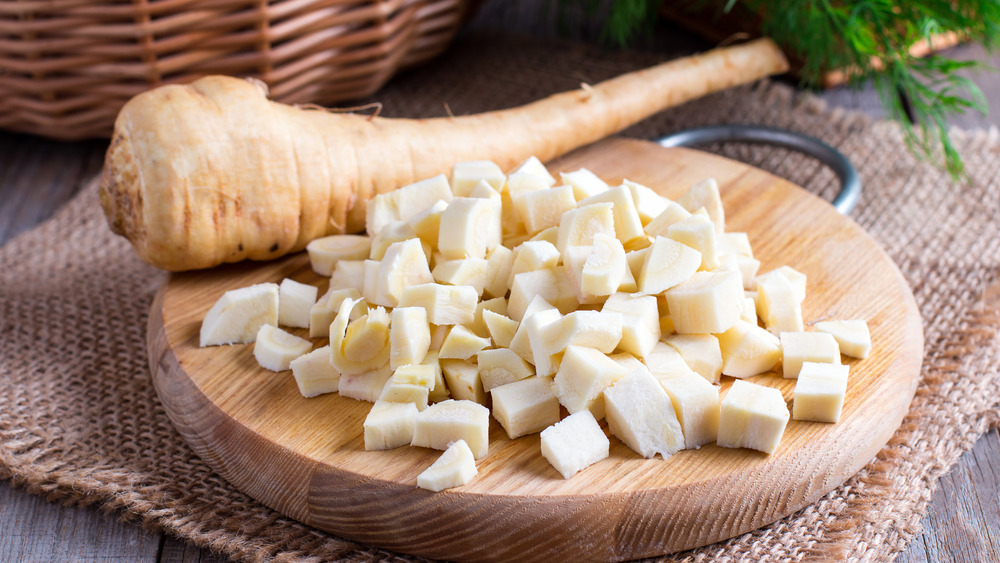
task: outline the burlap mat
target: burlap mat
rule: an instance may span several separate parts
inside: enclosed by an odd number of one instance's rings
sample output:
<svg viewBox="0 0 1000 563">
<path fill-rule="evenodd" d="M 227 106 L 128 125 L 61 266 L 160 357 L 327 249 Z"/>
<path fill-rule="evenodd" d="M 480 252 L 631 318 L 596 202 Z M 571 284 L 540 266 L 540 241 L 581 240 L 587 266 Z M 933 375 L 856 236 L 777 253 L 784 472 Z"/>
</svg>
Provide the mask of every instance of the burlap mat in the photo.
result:
<svg viewBox="0 0 1000 563">
<path fill-rule="evenodd" d="M 0 477 L 50 500 L 115 510 L 123 519 L 186 539 L 237 560 L 328 561 L 410 560 L 409 558 L 345 541 L 289 520 L 233 489 L 194 455 L 171 426 L 153 391 L 146 362 L 145 331 L 149 301 L 165 275 L 135 260 L 126 242 L 108 233 L 93 190 L 84 191 L 47 223 L 0 248 Z M 998 174 L 1000 144 L 992 133 L 958 136 L 972 182 L 961 186 L 950 183 L 944 174 L 910 158 L 894 126 L 822 107 L 815 99 L 796 97 L 788 86 L 765 83 L 711 96 L 652 119 L 626 133 L 645 138 L 698 124 L 725 122 L 761 123 L 810 133 L 842 149 L 859 167 L 867 190 L 853 216 L 887 250 L 910 282 L 925 321 L 926 348 L 922 380 L 909 414 L 891 442 L 867 468 L 815 504 L 762 530 L 678 556 L 683 561 L 792 561 L 813 558 L 880 560 L 896 555 L 917 531 L 936 481 L 998 418 L 1000 347 L 997 341 L 1000 264 L 1000 185 Z M 513 105 L 655 62 L 653 56 L 615 53 L 560 43 L 490 37 L 463 41 L 436 63 L 396 79 L 379 97 L 388 115 L 444 115 L 447 106 L 456 114 Z M 815 162 L 781 150 L 745 147 L 721 147 L 722 153 L 753 163 L 827 196 L 835 188 L 832 176 Z"/>
</svg>

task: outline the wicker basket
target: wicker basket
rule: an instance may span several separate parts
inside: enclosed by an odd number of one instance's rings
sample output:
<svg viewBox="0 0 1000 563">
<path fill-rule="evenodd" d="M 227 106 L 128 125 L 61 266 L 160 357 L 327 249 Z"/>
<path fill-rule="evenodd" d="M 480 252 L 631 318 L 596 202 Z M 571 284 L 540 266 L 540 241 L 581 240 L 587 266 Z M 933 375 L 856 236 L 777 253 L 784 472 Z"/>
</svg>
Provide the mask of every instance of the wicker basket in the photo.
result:
<svg viewBox="0 0 1000 563">
<path fill-rule="evenodd" d="M 329 104 L 373 94 L 399 69 L 429 59 L 444 49 L 478 2 L 473 0 L 0 0 L 0 128 L 68 140 L 109 136 L 116 113 L 129 98 L 152 87 L 168 83 L 183 83 L 211 73 L 258 77 L 269 85 L 272 98 L 285 102 Z"/>
</svg>

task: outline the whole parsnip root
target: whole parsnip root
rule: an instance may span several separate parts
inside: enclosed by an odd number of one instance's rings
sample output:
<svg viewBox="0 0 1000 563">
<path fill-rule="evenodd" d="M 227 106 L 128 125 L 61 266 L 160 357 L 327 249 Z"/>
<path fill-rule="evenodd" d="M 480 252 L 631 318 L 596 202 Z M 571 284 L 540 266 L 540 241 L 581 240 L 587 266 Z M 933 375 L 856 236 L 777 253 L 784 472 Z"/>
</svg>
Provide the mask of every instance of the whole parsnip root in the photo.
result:
<svg viewBox="0 0 1000 563">
<path fill-rule="evenodd" d="M 393 119 L 302 109 L 269 101 L 260 83 L 225 77 L 206 77 L 188 85 L 168 85 L 134 97 L 119 113 L 101 177 L 100 198 L 112 231 L 127 236 L 142 259 L 157 267 L 176 271 L 205 268 L 246 259 L 265 260 L 303 249 L 310 240 L 328 234 L 363 231 L 367 200 L 373 196 L 449 170 L 454 162 L 482 159 L 494 161 L 506 171 L 532 154 L 545 161 L 607 136 L 664 109 L 718 90 L 786 71 L 788 63 L 773 42 L 763 39 L 669 62 L 516 108 L 467 116 L 431 119 Z"/>
</svg>

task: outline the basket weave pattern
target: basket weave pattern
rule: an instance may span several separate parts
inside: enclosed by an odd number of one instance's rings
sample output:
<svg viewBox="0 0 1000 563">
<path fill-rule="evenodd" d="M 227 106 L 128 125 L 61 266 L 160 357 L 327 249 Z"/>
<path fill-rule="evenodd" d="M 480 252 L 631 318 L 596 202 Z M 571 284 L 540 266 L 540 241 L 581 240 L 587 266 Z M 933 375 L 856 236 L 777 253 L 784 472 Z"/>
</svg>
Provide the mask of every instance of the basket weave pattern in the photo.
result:
<svg viewBox="0 0 1000 563">
<path fill-rule="evenodd" d="M 189 82 L 204 75 L 222 74 L 260 78 L 270 87 L 271 98 L 284 102 L 329 104 L 373 94 L 399 69 L 427 60 L 443 51 L 476 2 L 465 0 L 0 0 L 0 128 L 68 140 L 109 136 L 117 111 L 132 96 L 161 84 Z"/>
</svg>

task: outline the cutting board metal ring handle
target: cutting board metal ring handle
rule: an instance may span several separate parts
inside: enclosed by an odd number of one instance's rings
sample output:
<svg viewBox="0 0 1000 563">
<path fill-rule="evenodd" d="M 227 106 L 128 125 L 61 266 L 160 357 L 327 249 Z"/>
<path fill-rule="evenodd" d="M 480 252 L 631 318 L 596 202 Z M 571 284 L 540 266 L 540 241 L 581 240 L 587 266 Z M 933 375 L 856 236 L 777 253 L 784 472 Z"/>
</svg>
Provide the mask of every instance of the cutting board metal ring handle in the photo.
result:
<svg viewBox="0 0 1000 563">
<path fill-rule="evenodd" d="M 837 176 L 841 185 L 841 189 L 831 203 L 840 214 L 847 215 L 853 210 L 861 194 L 861 181 L 856 169 L 845 155 L 830 145 L 814 137 L 783 129 L 760 126 L 742 125 L 717 125 L 688 129 L 656 139 L 657 144 L 667 147 L 690 147 L 721 142 L 746 142 L 766 144 L 787 148 L 812 156 L 830 168 Z"/>
</svg>

